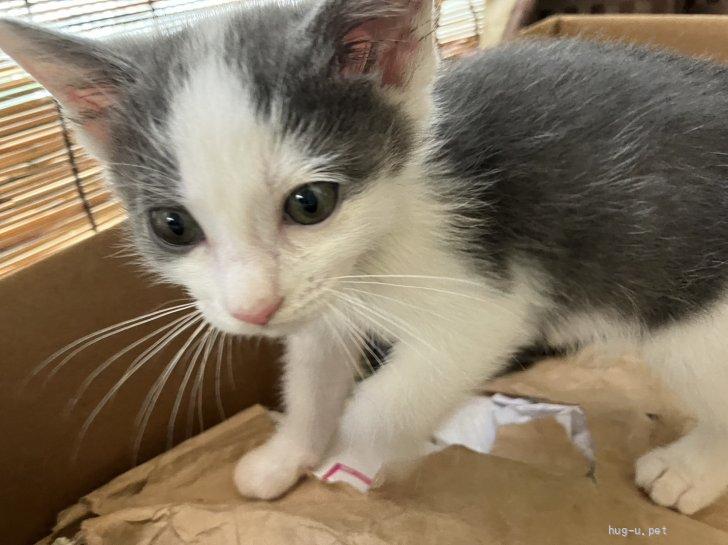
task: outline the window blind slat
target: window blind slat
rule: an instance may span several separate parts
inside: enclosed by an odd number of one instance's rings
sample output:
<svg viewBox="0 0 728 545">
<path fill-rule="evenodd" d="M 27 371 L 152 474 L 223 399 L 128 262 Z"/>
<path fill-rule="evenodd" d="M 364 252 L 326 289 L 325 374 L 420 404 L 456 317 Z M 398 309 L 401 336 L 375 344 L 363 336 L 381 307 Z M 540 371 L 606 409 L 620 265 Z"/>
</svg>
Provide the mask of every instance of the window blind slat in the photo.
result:
<svg viewBox="0 0 728 545">
<path fill-rule="evenodd" d="M 21 111 L 4 117 L 0 117 L 0 138 L 4 137 L 43 125 L 57 120 L 57 110 L 52 103 Z"/>
<path fill-rule="evenodd" d="M 0 154 L 0 170 L 13 166 L 21 164 L 26 164 L 28 170 L 32 170 L 32 165 L 43 162 L 44 158 L 50 153 L 65 149 L 65 142 L 60 131 L 44 135 L 35 139 L 26 141 L 25 146 L 16 146 L 14 151 Z"/>
<path fill-rule="evenodd" d="M 46 193 L 54 191 L 68 180 L 74 182 L 76 181 L 71 168 L 67 161 L 64 160 L 59 164 L 54 165 L 47 169 L 40 175 L 35 175 L 29 179 L 17 180 L 0 187 L 0 200 L 5 206 L 9 206 L 13 203 L 22 204 L 32 200 L 42 198 Z"/>
<path fill-rule="evenodd" d="M 63 203 L 47 211 L 40 211 L 32 218 L 16 224 L 0 227 L 0 238 L 3 242 L 1 247 L 7 246 L 11 247 L 25 243 L 49 233 L 63 225 L 66 221 L 82 214 L 89 229 L 90 227 L 84 206 L 77 194 L 72 202 Z"/>
<path fill-rule="evenodd" d="M 64 148 L 43 156 L 38 160 L 31 163 L 22 163 L 14 164 L 7 168 L 0 170 L 0 197 L 13 195 L 23 191 L 37 183 L 54 179 L 54 172 L 60 165 L 64 168 L 70 168 L 68 161 L 68 151 Z"/>
<path fill-rule="evenodd" d="M 16 183 L 12 183 L 0 187 L 0 210 L 4 210 L 14 206 L 20 206 L 42 199 L 66 185 L 71 184 L 77 185 L 79 181 L 68 163 L 64 162 L 47 170 L 42 177 L 36 175 L 30 183 L 24 179 Z M 94 176 L 99 179 L 103 178 L 98 170 L 89 169 L 88 171 L 81 173 L 80 180 L 82 184 L 85 179 L 89 179 Z"/>
<path fill-rule="evenodd" d="M 11 246 L 21 244 L 38 237 L 44 233 L 53 229 L 59 224 L 72 217 L 76 217 L 80 213 L 85 214 L 89 229 L 90 227 L 84 203 L 76 193 L 71 195 L 67 194 L 57 198 L 46 207 L 38 207 L 22 217 L 9 223 L 3 223 L 0 229 L 0 238 L 3 242 L 3 246 L 7 245 Z M 110 197 L 108 190 L 102 187 L 102 179 L 93 184 L 88 185 L 88 191 L 86 195 L 86 202 L 92 207 L 99 206 L 109 201 Z"/>
<path fill-rule="evenodd" d="M 86 212 L 54 226 L 54 232 L 47 232 L 32 241 L 17 246 L 5 252 L 0 251 L 0 277 L 11 273 L 38 262 L 47 257 L 95 234 L 88 224 Z"/>
<path fill-rule="evenodd" d="M 39 196 L 35 196 L 31 199 L 25 200 L 10 200 L 6 202 L 0 202 L 0 225 L 9 225 L 27 220 L 36 211 L 46 211 L 51 209 L 52 207 L 69 201 L 71 197 L 78 198 L 78 194 L 75 182 L 73 179 L 66 178 L 54 184 L 51 189 L 44 188 L 43 195 Z"/>
<path fill-rule="evenodd" d="M 440 10 L 437 29 L 435 34 L 437 41 L 440 46 L 442 56 L 446 58 L 458 56 L 477 48 L 480 38 L 480 29 L 484 21 L 485 0 L 443 0 L 440 5 Z"/>
</svg>

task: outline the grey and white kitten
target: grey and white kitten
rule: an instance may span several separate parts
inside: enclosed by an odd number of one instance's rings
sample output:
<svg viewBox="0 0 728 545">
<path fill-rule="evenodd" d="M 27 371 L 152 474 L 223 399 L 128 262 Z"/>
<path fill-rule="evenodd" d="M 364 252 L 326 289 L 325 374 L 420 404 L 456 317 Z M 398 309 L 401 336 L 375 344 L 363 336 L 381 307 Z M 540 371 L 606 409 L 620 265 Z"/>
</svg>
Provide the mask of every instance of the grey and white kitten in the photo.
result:
<svg viewBox="0 0 728 545">
<path fill-rule="evenodd" d="M 386 456 L 385 474 L 417 456 L 424 440 L 447 415 L 500 369 L 520 347 L 536 342 L 559 346 L 615 343 L 637 351 L 673 386 L 698 417 L 695 428 L 678 441 L 638 459 L 635 480 L 658 503 L 692 514 L 717 498 L 728 486 L 728 167 L 728 71 L 714 64 L 627 47 L 566 41 L 518 43 L 491 50 L 438 70 L 432 37 L 432 9 L 426 0 L 324 0 L 316 2 L 254 4 L 201 20 L 178 31 L 103 43 L 67 36 L 16 21 L 0 22 L 0 45 L 57 97 L 89 148 L 106 164 L 111 181 L 127 208 L 139 253 L 165 278 L 186 287 L 209 322 L 227 333 L 284 337 L 287 344 L 285 379 L 286 416 L 271 441 L 241 459 L 233 477 L 242 495 L 272 499 L 287 490 L 334 445 Z M 393 343 L 385 366 L 356 386 L 351 364 L 369 334 Z"/>
</svg>

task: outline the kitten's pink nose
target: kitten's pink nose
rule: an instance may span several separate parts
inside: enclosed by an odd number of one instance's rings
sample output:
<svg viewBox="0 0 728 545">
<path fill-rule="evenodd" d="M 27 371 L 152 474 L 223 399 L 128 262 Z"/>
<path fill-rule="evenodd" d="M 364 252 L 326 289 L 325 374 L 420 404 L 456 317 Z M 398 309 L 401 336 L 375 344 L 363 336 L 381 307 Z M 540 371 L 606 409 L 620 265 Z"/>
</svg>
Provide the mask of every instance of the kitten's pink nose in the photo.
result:
<svg viewBox="0 0 728 545">
<path fill-rule="evenodd" d="M 281 298 L 273 302 L 267 301 L 263 301 L 253 308 L 249 309 L 242 309 L 231 311 L 231 315 L 235 318 L 241 321 L 256 325 L 266 325 L 282 304 L 283 299 Z"/>
</svg>

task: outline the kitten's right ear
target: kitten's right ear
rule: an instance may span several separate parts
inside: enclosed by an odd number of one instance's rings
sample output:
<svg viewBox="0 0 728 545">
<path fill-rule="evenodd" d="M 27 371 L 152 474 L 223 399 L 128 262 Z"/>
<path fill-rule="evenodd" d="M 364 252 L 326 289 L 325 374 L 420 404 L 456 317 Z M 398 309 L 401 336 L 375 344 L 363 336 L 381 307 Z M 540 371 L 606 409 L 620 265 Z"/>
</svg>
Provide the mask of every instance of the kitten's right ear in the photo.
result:
<svg viewBox="0 0 728 545">
<path fill-rule="evenodd" d="M 309 32 L 324 44 L 333 45 L 334 54 L 331 65 L 337 75 L 344 78 L 373 77 L 383 89 L 404 93 L 414 90 L 421 90 L 432 82 L 436 71 L 437 55 L 434 38 L 434 10 L 432 0 L 325 0 L 318 8 L 309 26 Z"/>
<path fill-rule="evenodd" d="M 86 137 L 83 141 L 98 155 L 103 156 L 111 138 L 109 120 L 110 112 L 118 103 L 124 84 L 133 79 L 133 70 L 126 61 L 101 43 L 60 33 L 31 24 L 11 19 L 1 19 L 0 24 L 0 48 L 10 56 L 58 100 L 71 121 L 81 129 Z"/>
</svg>

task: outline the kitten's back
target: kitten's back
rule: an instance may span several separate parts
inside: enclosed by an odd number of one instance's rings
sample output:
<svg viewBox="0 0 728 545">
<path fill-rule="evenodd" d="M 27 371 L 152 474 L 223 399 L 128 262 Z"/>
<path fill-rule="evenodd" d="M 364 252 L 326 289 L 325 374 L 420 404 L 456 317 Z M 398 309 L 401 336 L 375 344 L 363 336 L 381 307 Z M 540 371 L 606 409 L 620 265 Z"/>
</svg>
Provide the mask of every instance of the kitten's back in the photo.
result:
<svg viewBox="0 0 728 545">
<path fill-rule="evenodd" d="M 489 219 L 487 228 L 468 228 L 473 254 L 485 259 L 503 274 L 514 259 L 531 261 L 549 276 L 555 300 L 572 311 L 604 306 L 656 325 L 691 312 L 721 297 L 728 271 L 728 151 L 728 73 L 723 66 L 632 47 L 564 40 L 528 42 L 505 46 L 463 61 L 444 72 L 435 88 L 441 115 L 434 128 L 439 150 L 432 156 L 450 172 L 462 194 L 476 189 L 478 205 L 469 214 Z"/>
</svg>

